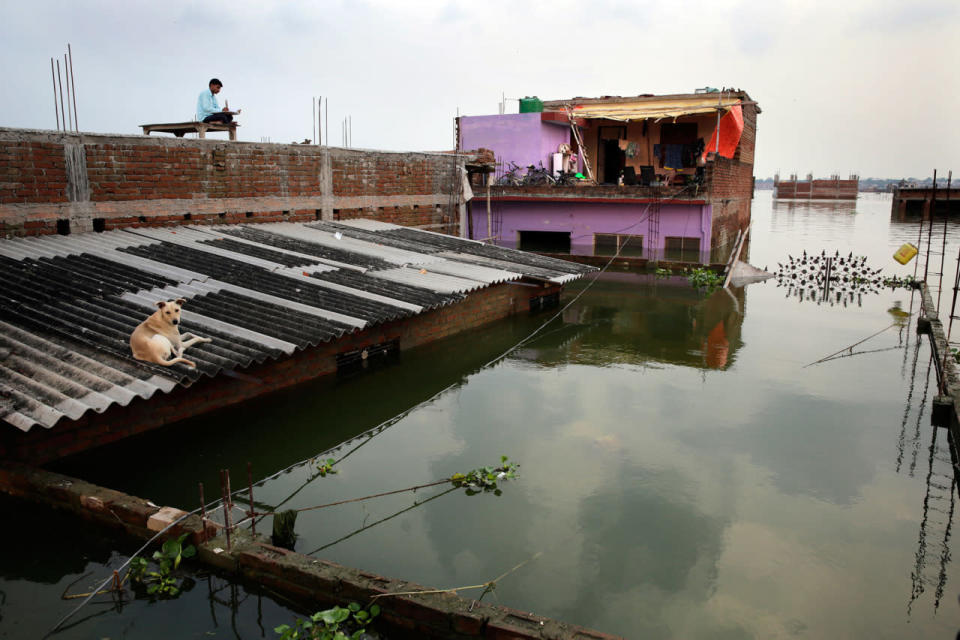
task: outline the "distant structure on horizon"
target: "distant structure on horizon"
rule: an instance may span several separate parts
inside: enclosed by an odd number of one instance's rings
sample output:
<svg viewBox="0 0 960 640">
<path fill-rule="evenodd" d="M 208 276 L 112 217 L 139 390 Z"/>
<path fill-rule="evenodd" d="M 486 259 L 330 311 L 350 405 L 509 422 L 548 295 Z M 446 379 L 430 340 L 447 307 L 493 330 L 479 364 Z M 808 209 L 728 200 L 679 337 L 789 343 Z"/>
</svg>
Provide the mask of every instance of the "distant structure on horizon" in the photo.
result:
<svg viewBox="0 0 960 640">
<path fill-rule="evenodd" d="M 804 180 L 798 180 L 797 174 L 791 174 L 789 180 L 781 180 L 778 172 L 774 177 L 774 199 L 851 200 L 856 200 L 859 192 L 859 176 L 853 174 L 847 179 L 840 179 L 839 175 L 833 175 L 828 179 L 814 179 L 812 174 L 808 174 Z"/>
</svg>

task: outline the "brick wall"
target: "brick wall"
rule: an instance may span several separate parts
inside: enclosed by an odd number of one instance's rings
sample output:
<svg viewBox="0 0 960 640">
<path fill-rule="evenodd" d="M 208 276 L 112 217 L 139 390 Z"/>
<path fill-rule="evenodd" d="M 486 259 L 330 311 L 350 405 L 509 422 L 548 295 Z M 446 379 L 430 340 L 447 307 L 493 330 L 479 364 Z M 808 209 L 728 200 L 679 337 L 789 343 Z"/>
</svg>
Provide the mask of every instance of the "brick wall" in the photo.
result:
<svg viewBox="0 0 960 640">
<path fill-rule="evenodd" d="M 724 251 L 731 251 L 738 231 L 746 228 L 750 221 L 753 190 L 753 162 L 755 151 L 757 111 L 755 105 L 745 105 L 743 109 L 744 121 L 744 129 L 738 149 L 732 160 L 718 155 L 709 161 L 706 167 L 706 182 L 709 192 L 709 200 L 712 206 L 712 218 L 711 245 Z M 717 258 L 725 260 L 725 254 Z"/>
<path fill-rule="evenodd" d="M 364 217 L 455 233 L 457 229 L 460 185 L 453 155 L 430 153 L 400 153 L 354 150 L 305 145 L 264 144 L 164 137 L 76 134 L 0 128 L 0 236 L 43 234 L 110 229 L 131 226 L 160 226 L 176 224 L 213 224 Z"/>
<path fill-rule="evenodd" d="M 178 387 L 168 394 L 155 396 L 149 400 L 136 399 L 125 407 L 114 405 L 102 414 L 89 413 L 75 421 L 64 419 L 51 429 L 36 427 L 25 433 L 6 425 L 0 432 L 0 458 L 11 458 L 39 464 L 236 403 L 336 371 L 336 354 L 398 339 L 401 349 L 407 349 L 474 328 L 530 308 L 530 297 L 559 294 L 560 286 L 533 288 L 508 284 L 498 284 L 470 294 L 463 302 L 345 336 L 340 340 L 298 352 L 291 356 L 247 369 L 243 373 L 259 380 L 260 384 L 231 377 L 202 378 L 189 388 Z"/>
</svg>

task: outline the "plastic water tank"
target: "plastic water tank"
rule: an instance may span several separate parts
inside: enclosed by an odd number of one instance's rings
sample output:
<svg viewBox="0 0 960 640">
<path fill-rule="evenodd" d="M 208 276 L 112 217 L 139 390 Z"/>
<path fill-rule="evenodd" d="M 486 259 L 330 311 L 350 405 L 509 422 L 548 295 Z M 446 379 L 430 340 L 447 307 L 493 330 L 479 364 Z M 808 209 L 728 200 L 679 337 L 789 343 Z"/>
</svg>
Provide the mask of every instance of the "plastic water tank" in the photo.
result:
<svg viewBox="0 0 960 640">
<path fill-rule="evenodd" d="M 524 97 L 519 100 L 519 112 L 522 113 L 543 112 L 543 102 L 538 97 L 534 96 L 532 97 Z"/>
</svg>

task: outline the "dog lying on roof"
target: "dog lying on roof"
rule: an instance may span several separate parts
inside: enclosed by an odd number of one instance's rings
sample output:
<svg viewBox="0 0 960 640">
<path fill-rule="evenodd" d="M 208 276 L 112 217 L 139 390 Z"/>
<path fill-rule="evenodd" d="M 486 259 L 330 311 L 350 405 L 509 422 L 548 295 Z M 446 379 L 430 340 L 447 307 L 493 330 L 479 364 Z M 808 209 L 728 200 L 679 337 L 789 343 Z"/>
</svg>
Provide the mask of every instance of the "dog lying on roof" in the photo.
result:
<svg viewBox="0 0 960 640">
<path fill-rule="evenodd" d="M 196 369 L 196 363 L 182 357 L 184 351 L 195 344 L 212 342 L 211 338 L 198 337 L 191 333 L 183 334 L 187 342 L 182 341 L 178 326 L 180 322 L 181 308 L 187 301 L 182 298 L 174 300 L 156 302 L 157 310 L 137 327 L 130 336 L 130 346 L 134 358 L 164 366 L 170 366 L 177 363 L 182 363 Z"/>
</svg>

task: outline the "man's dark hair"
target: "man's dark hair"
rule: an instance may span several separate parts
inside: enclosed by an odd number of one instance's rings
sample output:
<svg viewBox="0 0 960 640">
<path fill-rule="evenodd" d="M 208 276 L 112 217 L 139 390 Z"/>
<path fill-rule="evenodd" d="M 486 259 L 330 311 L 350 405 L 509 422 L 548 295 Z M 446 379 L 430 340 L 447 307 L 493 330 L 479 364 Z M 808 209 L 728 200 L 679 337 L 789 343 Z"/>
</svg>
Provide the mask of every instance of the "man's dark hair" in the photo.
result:
<svg viewBox="0 0 960 640">
<path fill-rule="evenodd" d="M 222 87 L 223 85 L 221 81 L 220 80 L 216 78 L 212 78 L 209 82 L 208 84 L 212 86 L 212 85 L 216 85 Z"/>
</svg>

